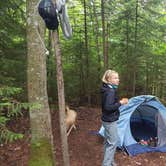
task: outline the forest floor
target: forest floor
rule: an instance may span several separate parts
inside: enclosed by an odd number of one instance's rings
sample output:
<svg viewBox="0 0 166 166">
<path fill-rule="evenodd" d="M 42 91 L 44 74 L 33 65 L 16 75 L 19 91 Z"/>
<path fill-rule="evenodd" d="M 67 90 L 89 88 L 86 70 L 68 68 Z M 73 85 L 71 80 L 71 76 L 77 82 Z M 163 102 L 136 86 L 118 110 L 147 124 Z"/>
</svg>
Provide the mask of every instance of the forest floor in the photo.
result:
<svg viewBox="0 0 166 166">
<path fill-rule="evenodd" d="M 93 131 L 98 131 L 101 125 L 100 117 L 101 113 L 100 109 L 96 108 L 78 107 L 76 109 L 78 113 L 76 125 L 77 129 L 76 130 L 72 130 L 68 138 L 69 147 L 70 163 L 71 166 L 101 166 L 103 155 L 103 139 L 96 135 L 92 134 Z M 0 144 L 0 166 L 27 166 L 29 155 L 30 144 L 29 142 L 30 138 L 29 134 L 26 134 L 23 140 L 20 140 L 10 144 Z M 133 157 L 127 156 L 124 152 L 120 151 L 116 151 L 115 158 L 118 165 L 119 166 L 166 166 L 166 153 L 160 153 L 158 152 L 141 154 Z M 63 166 L 62 162 L 62 158 L 60 136 L 59 126 L 58 119 L 58 111 L 52 111 L 53 123 L 53 130 L 54 138 L 56 149 L 56 166 Z M 28 116 L 25 116 L 9 124 L 14 131 L 20 131 L 24 133 L 29 127 L 29 121 Z"/>
</svg>

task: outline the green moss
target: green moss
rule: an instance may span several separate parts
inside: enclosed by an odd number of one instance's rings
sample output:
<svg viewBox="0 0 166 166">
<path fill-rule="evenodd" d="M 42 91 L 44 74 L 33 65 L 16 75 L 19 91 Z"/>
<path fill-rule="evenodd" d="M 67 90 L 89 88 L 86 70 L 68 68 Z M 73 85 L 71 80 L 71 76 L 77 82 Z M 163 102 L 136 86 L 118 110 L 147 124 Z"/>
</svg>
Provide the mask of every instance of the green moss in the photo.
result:
<svg viewBox="0 0 166 166">
<path fill-rule="evenodd" d="M 30 157 L 29 166 L 52 166 L 53 164 L 52 155 L 51 146 L 47 140 L 39 140 L 41 141 L 37 141 L 31 144 Z"/>
</svg>

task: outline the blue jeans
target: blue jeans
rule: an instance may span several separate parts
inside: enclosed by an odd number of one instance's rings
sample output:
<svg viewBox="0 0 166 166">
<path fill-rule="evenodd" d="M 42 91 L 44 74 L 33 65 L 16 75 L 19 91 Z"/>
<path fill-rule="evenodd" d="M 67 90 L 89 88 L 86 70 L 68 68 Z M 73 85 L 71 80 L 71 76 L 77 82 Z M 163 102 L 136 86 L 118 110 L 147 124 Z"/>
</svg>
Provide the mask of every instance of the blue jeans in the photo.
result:
<svg viewBox="0 0 166 166">
<path fill-rule="evenodd" d="M 104 132 L 105 137 L 104 144 L 104 158 L 102 166 L 113 166 L 114 164 L 114 155 L 116 150 L 118 138 L 117 127 L 117 121 L 113 122 L 103 122 L 102 120 L 102 124 L 105 129 L 105 134 Z"/>
</svg>

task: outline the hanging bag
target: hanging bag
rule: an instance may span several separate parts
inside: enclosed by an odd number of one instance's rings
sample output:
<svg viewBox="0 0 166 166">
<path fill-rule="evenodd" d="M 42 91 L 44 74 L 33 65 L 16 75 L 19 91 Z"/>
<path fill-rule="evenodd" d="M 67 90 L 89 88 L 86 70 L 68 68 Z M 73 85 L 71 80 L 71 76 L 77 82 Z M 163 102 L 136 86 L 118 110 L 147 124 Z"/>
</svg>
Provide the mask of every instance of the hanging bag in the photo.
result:
<svg viewBox="0 0 166 166">
<path fill-rule="evenodd" d="M 40 15 L 43 19 L 45 21 L 46 27 L 50 30 L 54 30 L 58 29 L 59 22 L 58 21 L 57 17 L 56 8 L 52 1 L 50 0 L 41 0 L 38 7 L 38 11 Z"/>
<path fill-rule="evenodd" d="M 72 36 L 72 30 L 69 20 L 67 9 L 66 4 L 66 0 L 56 0 L 56 4 L 59 15 L 60 21 L 60 25 L 63 33 L 65 37 L 65 38 L 70 39 Z"/>
</svg>

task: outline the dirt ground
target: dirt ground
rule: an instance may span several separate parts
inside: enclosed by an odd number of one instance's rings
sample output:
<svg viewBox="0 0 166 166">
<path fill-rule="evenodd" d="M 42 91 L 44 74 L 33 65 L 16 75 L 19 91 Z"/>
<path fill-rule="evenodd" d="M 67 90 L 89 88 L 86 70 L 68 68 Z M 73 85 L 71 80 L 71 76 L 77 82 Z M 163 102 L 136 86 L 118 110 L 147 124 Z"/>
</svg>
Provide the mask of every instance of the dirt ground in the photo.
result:
<svg viewBox="0 0 166 166">
<path fill-rule="evenodd" d="M 24 134 L 24 138 L 22 140 L 18 140 L 12 143 L 4 144 L 0 144 L 0 166 L 27 166 L 28 161 L 29 157 L 30 143 L 30 135 L 28 131 L 29 131 L 30 125 L 29 119 L 28 112 L 24 112 L 24 114 L 23 116 L 18 118 L 11 121 L 8 125 L 11 130 L 15 132 L 22 133 Z"/>
<path fill-rule="evenodd" d="M 100 137 L 91 133 L 95 132 L 93 131 L 98 131 L 101 125 L 100 116 L 101 116 L 101 112 L 99 108 L 94 108 L 78 107 L 76 109 L 78 113 L 77 124 L 76 122 L 77 129 L 72 131 L 68 138 L 69 146 L 70 161 L 71 166 L 101 166 L 103 155 L 103 139 Z M 116 163 L 120 166 L 166 166 L 166 153 L 161 153 L 157 152 L 153 153 L 148 153 L 142 154 L 132 157 L 129 156 L 125 153 L 121 151 L 117 151 L 115 157 Z M 57 113 L 54 113 L 53 116 L 55 120 L 53 120 L 53 125 L 54 131 L 56 148 L 57 156 L 56 156 L 58 161 L 57 166 L 62 166 L 62 160 L 60 146 L 60 141 L 59 134 L 55 134 L 55 133 L 59 133 L 58 127 L 57 126 L 58 124 L 56 120 L 58 115 Z"/>
<path fill-rule="evenodd" d="M 77 129 L 72 131 L 68 138 L 69 147 L 70 163 L 71 166 L 101 166 L 103 155 L 103 139 L 98 136 L 92 133 L 99 130 L 101 124 L 100 119 L 100 113 L 101 115 L 100 109 L 96 108 L 79 107 L 74 109 L 76 109 L 78 113 L 77 121 L 76 125 Z M 29 119 L 27 115 L 17 120 L 13 121 L 10 125 L 14 131 L 20 131 L 26 134 L 23 140 L 17 141 L 11 144 L 0 144 L 0 166 L 28 166 L 27 162 L 29 157 L 29 146 L 30 148 L 29 139 L 30 141 L 29 134 L 25 132 L 29 127 Z M 130 157 L 121 151 L 117 151 L 115 157 L 116 163 L 117 161 L 118 166 L 166 166 L 166 153 L 147 153 L 138 155 L 134 157 Z M 57 162 L 56 166 L 63 166 L 62 162 L 62 158 L 60 136 L 58 118 L 58 111 L 52 111 L 53 132 L 54 136 L 54 141 L 56 148 L 56 158 Z"/>
</svg>

